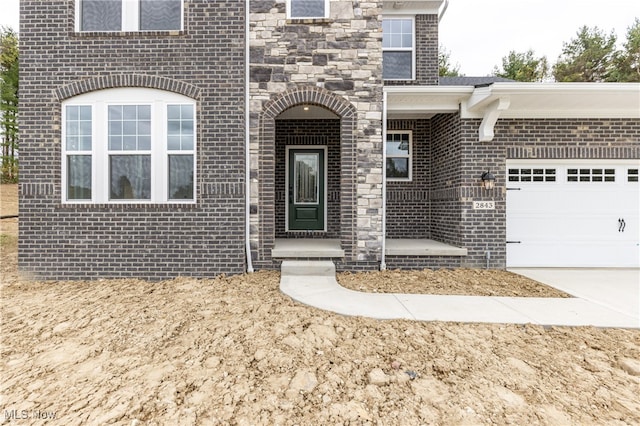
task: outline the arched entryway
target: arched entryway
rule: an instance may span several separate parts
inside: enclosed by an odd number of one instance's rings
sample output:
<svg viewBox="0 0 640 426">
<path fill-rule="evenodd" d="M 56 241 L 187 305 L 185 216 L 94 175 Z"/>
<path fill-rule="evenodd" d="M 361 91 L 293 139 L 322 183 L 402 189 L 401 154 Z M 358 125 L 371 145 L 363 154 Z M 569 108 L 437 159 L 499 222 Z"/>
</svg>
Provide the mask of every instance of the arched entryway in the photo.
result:
<svg viewBox="0 0 640 426">
<path fill-rule="evenodd" d="M 356 190 L 356 165 L 354 133 L 356 114 L 355 108 L 345 99 L 320 88 L 310 87 L 286 92 L 265 105 L 261 119 L 258 179 L 259 183 L 258 233 L 257 260 L 270 262 L 272 249 L 276 238 L 298 238 L 339 239 L 346 258 L 352 258 L 355 250 Z M 317 190 L 315 195 L 318 199 L 315 211 L 304 202 L 313 200 L 312 192 Z M 303 179 L 307 176 L 306 187 L 296 187 L 294 179 Z M 304 219 L 318 218 L 309 226 L 304 224 Z M 292 215 L 299 214 L 303 221 L 296 223 Z M 303 201 L 296 206 L 296 201 Z"/>
</svg>

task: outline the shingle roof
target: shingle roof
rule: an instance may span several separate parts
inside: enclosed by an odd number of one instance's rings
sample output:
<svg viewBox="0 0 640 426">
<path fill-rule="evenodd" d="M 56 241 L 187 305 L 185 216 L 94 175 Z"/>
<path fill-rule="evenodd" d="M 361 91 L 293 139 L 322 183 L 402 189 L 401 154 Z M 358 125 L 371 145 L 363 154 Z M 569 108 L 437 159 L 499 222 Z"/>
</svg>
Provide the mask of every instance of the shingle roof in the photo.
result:
<svg viewBox="0 0 640 426">
<path fill-rule="evenodd" d="M 480 86 L 487 85 L 498 82 L 516 82 L 510 79 L 500 77 L 492 76 L 487 76 L 485 77 L 439 77 L 439 85 L 444 86 Z"/>
</svg>

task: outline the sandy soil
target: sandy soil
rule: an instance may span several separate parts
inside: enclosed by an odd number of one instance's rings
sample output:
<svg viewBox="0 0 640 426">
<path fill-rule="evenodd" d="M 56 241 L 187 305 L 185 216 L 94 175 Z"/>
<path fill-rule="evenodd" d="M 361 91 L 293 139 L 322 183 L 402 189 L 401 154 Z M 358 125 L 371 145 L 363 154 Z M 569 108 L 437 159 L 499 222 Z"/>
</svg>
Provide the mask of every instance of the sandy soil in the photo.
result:
<svg viewBox="0 0 640 426">
<path fill-rule="evenodd" d="M 640 424 L 640 330 L 448 323 L 436 322 L 384 321 L 345 317 L 301 306 L 279 292 L 277 272 L 259 272 L 250 275 L 201 280 L 185 278 L 153 283 L 137 280 L 107 280 L 87 282 L 29 282 L 21 280 L 16 271 L 16 246 L 3 244 L 2 257 L 0 363 L 0 424 L 10 423 L 9 416 L 21 419 L 20 424 L 43 424 L 43 418 L 56 417 L 50 424 L 79 425 L 301 424 L 372 424 L 399 425 L 428 424 Z"/>
<path fill-rule="evenodd" d="M 427 269 L 420 271 L 395 271 L 352 273 L 340 273 L 337 277 L 339 283 L 343 286 L 352 290 L 376 293 L 401 293 L 447 295 L 505 296 L 509 297 L 572 297 L 559 290 L 523 276 L 506 271 L 469 269 L 447 269 L 431 270 Z"/>
</svg>

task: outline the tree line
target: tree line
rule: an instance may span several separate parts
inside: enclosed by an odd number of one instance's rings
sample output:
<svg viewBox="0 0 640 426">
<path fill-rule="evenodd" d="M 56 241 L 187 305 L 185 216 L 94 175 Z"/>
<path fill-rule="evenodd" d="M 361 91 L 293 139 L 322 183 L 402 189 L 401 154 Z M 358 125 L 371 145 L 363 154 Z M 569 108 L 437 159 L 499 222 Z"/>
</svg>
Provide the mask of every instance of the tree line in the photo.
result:
<svg viewBox="0 0 640 426">
<path fill-rule="evenodd" d="M 1 183 L 15 183 L 18 179 L 18 87 L 19 82 L 18 55 L 18 36 L 11 28 L 2 27 L 0 35 L 0 122 L 1 160 Z"/>
<path fill-rule="evenodd" d="M 613 30 L 608 34 L 597 27 L 592 28 L 584 26 L 577 32 L 576 37 L 563 44 L 562 53 L 555 64 L 550 65 L 546 56 L 536 56 L 534 49 L 523 52 L 510 51 L 508 55 L 502 58 L 502 65 L 494 68 L 492 75 L 523 82 L 542 82 L 546 81 L 567 82 L 640 82 L 640 19 L 636 18 L 633 24 L 628 28 L 622 49 L 616 49 L 617 38 Z M 439 59 L 440 76 L 460 76 L 460 66 L 451 62 L 450 52 L 441 47 Z"/>
</svg>

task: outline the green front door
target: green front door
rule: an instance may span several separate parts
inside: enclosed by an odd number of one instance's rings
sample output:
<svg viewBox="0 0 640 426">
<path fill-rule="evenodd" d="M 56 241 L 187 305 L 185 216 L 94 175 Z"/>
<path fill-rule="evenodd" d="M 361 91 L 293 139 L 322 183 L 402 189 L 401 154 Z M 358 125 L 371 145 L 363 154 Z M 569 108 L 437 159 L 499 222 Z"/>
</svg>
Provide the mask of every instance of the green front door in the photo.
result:
<svg viewBox="0 0 640 426">
<path fill-rule="evenodd" d="M 288 226 L 288 230 L 292 231 L 301 230 L 325 231 L 325 154 L 324 149 L 301 149 L 295 148 L 288 151 Z"/>
</svg>

